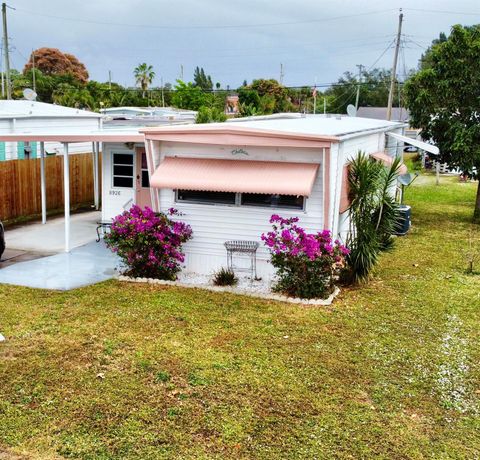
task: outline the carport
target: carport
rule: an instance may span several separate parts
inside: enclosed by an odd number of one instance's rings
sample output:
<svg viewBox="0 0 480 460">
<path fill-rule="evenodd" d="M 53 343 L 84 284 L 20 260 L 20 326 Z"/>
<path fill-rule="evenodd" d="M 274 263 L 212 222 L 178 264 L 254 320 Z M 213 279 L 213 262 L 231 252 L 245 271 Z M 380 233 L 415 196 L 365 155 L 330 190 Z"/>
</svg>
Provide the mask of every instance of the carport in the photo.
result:
<svg viewBox="0 0 480 460">
<path fill-rule="evenodd" d="M 103 129 L 98 131 L 93 131 L 89 133 L 72 131 L 55 133 L 37 133 L 19 132 L 0 135 L 0 141 L 21 142 L 40 142 L 40 164 L 41 186 L 42 220 L 42 225 L 47 222 L 46 197 L 45 154 L 45 142 L 58 142 L 62 143 L 64 147 L 63 164 L 64 188 L 64 251 L 68 253 L 71 249 L 70 210 L 70 192 L 69 145 L 73 143 L 91 142 L 94 159 L 93 163 L 94 169 L 94 196 L 95 208 L 99 210 L 100 192 L 100 183 L 98 175 L 99 153 L 101 150 L 101 143 L 106 142 L 113 142 L 128 143 L 143 142 L 144 138 L 143 134 L 139 134 L 137 130 L 124 131 L 108 130 Z"/>
</svg>

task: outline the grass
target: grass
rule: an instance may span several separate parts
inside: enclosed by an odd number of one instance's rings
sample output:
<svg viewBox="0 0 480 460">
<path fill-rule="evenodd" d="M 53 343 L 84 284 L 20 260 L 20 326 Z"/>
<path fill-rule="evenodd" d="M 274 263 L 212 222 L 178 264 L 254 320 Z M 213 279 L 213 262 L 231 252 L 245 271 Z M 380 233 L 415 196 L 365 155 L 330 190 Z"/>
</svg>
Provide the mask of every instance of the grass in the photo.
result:
<svg viewBox="0 0 480 460">
<path fill-rule="evenodd" d="M 464 251 L 470 234 L 475 185 L 459 183 L 446 177 L 437 188 L 432 177 L 422 176 L 408 189 L 405 199 L 413 208 L 413 228 L 407 236 L 399 239 L 394 251 L 384 254 L 371 282 L 366 287 L 344 290 L 331 308 L 311 308 L 206 291 L 112 282 L 64 293 L 0 286 L 0 331 L 9 339 L 0 346 L 0 458 L 18 458 L 50 459 L 55 458 L 108 459 L 363 459 L 472 459 L 480 457 L 480 293 L 478 276 L 467 275 Z"/>
<path fill-rule="evenodd" d="M 421 170 L 421 160 L 419 156 L 419 153 L 415 152 L 404 152 L 403 155 L 404 163 L 407 167 L 409 172 L 420 172 Z"/>
</svg>

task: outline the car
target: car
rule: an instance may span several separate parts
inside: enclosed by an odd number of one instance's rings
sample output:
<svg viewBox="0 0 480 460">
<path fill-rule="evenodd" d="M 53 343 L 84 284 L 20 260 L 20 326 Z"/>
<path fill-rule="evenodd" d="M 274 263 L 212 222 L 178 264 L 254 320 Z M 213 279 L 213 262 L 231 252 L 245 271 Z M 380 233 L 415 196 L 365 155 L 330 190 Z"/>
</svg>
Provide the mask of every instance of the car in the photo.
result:
<svg viewBox="0 0 480 460">
<path fill-rule="evenodd" d="M 5 250 L 5 246 L 6 246 L 5 242 L 4 231 L 4 227 L 2 222 L 0 220 L 0 260 Z"/>
</svg>

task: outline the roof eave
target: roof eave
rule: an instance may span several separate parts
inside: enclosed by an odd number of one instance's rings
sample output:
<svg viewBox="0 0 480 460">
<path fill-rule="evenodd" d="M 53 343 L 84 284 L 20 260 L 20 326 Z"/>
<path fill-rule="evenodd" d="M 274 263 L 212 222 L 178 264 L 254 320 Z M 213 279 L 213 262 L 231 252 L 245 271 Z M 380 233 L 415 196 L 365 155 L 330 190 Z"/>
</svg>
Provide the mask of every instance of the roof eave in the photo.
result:
<svg viewBox="0 0 480 460">
<path fill-rule="evenodd" d="M 181 127 L 175 126 L 156 127 L 139 129 L 139 131 L 145 134 L 145 138 L 151 140 L 191 143 L 201 143 L 217 145 L 242 145 L 275 146 L 306 147 L 329 147 L 331 143 L 338 143 L 340 139 L 336 136 L 330 136 L 314 134 L 289 132 L 228 125 L 223 126 L 193 125 L 186 125 Z"/>
</svg>

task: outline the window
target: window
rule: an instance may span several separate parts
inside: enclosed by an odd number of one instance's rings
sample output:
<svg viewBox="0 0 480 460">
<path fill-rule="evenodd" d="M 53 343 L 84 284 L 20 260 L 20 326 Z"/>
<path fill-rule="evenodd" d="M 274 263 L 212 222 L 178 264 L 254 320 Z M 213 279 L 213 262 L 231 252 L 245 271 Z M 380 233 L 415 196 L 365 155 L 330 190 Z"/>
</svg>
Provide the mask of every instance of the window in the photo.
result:
<svg viewBox="0 0 480 460">
<path fill-rule="evenodd" d="M 147 153 L 142 153 L 141 158 L 141 187 L 144 188 L 150 188 L 148 169 L 146 154 Z"/>
<path fill-rule="evenodd" d="M 24 143 L 24 159 L 30 159 L 32 151 L 32 146 L 31 148 L 30 142 L 26 141 Z"/>
<path fill-rule="evenodd" d="M 133 171 L 134 165 L 134 158 L 132 154 L 124 153 L 112 153 L 113 173 L 113 187 L 121 187 L 132 188 L 134 175 Z"/>
<path fill-rule="evenodd" d="M 282 208 L 299 209 L 303 209 L 304 205 L 304 197 L 302 196 L 272 194 L 274 195 L 248 193 L 243 193 L 241 196 L 241 205 L 264 207 Z"/>
<path fill-rule="evenodd" d="M 226 204 L 235 205 L 236 199 L 236 194 L 232 192 L 220 192 L 198 191 L 182 190 L 178 190 L 177 195 L 177 200 L 180 201 L 209 204 Z"/>
<path fill-rule="evenodd" d="M 243 193 L 223 192 L 194 191 L 183 190 L 177 190 L 177 201 L 205 204 L 235 205 L 240 206 L 252 206 L 270 208 L 281 208 L 303 210 L 304 206 L 304 196 L 282 195 L 275 194 L 271 195 L 265 194 Z"/>
</svg>

